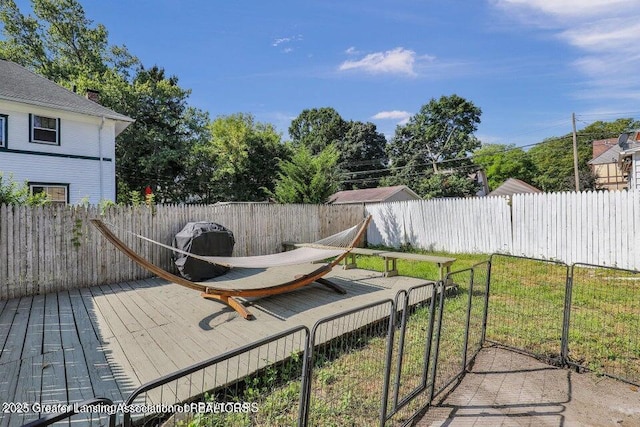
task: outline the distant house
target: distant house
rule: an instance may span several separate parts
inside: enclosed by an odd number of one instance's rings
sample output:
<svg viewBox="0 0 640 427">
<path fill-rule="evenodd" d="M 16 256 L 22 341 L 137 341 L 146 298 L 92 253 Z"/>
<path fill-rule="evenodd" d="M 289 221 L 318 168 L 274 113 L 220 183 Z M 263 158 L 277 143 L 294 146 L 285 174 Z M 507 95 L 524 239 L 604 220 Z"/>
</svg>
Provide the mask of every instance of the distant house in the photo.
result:
<svg viewBox="0 0 640 427">
<path fill-rule="evenodd" d="M 620 152 L 618 156 L 618 165 L 622 173 L 627 180 L 629 190 L 640 190 L 640 131 L 635 131 L 628 134 L 628 138 L 620 145 Z"/>
<path fill-rule="evenodd" d="M 97 203 L 103 199 L 115 200 L 115 138 L 134 120 L 64 88 L 10 61 L 0 60 L 0 170 L 6 178 L 11 174 L 16 182 L 27 182 L 32 193 L 46 192 L 54 203 L 76 203 L 86 198 L 90 203 Z"/>
<path fill-rule="evenodd" d="M 341 204 L 351 204 L 374 203 L 401 201 L 416 200 L 421 199 L 417 194 L 408 187 L 404 185 L 398 186 L 382 187 L 366 189 L 348 190 L 338 192 L 329 197 L 328 203 L 336 205 Z"/>
<path fill-rule="evenodd" d="M 621 170 L 618 165 L 618 159 L 622 148 L 618 145 L 618 138 L 610 138 L 602 140 L 596 140 L 592 142 L 593 158 L 588 162 L 596 179 L 596 188 L 610 190 L 618 190 L 627 188 L 627 182 Z"/>
<path fill-rule="evenodd" d="M 494 190 L 487 195 L 490 196 L 511 196 L 515 194 L 530 193 L 541 193 L 541 190 L 521 180 L 513 178 L 508 178 L 504 183 Z"/>
</svg>

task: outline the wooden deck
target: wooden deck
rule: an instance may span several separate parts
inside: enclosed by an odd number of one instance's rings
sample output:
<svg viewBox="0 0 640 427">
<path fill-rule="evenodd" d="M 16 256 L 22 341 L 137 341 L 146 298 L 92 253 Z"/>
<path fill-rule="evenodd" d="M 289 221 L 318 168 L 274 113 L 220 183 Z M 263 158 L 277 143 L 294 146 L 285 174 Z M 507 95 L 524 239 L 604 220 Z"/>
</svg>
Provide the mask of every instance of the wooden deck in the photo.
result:
<svg viewBox="0 0 640 427">
<path fill-rule="evenodd" d="M 201 298 L 199 293 L 158 279 L 151 279 L 0 301 L 0 402 L 57 403 L 76 402 L 93 397 L 106 397 L 121 402 L 139 385 L 224 352 L 298 325 L 312 326 L 318 319 L 355 307 L 395 296 L 396 292 L 426 282 L 422 280 L 399 276 L 385 277 L 380 273 L 357 269 L 343 270 L 336 268 L 327 277 L 344 287 L 348 293 L 341 296 L 316 283 L 291 293 L 248 301 L 256 320 L 246 321 L 225 305 Z M 36 418 L 37 414 L 0 414 L 0 426 L 18 425 Z"/>
</svg>

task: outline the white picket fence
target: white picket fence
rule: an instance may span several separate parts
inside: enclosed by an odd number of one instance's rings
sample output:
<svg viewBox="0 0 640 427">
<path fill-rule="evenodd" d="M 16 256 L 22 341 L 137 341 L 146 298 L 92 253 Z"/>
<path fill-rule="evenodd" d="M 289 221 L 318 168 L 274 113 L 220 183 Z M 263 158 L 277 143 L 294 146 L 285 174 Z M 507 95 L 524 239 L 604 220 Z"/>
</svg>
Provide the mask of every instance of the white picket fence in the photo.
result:
<svg viewBox="0 0 640 427">
<path fill-rule="evenodd" d="M 505 252 L 511 249 L 512 236 L 510 222 L 510 207 L 504 198 L 469 198 L 467 199 L 441 199 L 427 201 L 423 200 L 367 205 L 367 212 L 372 215 L 372 223 L 368 231 L 368 243 L 397 247 L 408 244 L 414 247 L 434 251 L 477 253 Z"/>
<path fill-rule="evenodd" d="M 631 269 L 640 269 L 640 198 L 639 192 L 614 191 L 610 192 L 587 192 L 545 193 L 516 195 L 510 200 L 501 197 L 400 202 L 385 204 L 367 205 L 367 211 L 373 215 L 373 225 L 369 228 L 368 243 L 397 247 L 408 244 L 421 249 L 459 253 L 490 253 L 497 252 L 562 261 L 568 263 L 578 262 L 614 266 Z"/>
</svg>

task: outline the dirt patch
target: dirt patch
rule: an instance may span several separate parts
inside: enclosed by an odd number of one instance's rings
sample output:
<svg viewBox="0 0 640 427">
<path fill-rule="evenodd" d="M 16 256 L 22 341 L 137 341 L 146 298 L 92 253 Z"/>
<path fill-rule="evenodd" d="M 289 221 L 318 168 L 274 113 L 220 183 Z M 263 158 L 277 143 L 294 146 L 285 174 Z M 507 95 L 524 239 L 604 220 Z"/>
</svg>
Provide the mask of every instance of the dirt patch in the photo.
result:
<svg viewBox="0 0 640 427">
<path fill-rule="evenodd" d="M 609 426 L 625 427 L 640 426 L 640 389 L 628 384 L 589 373 L 582 374 L 544 364 L 531 357 L 502 349 L 488 348 L 481 351 L 472 370 L 438 407 L 433 407 L 416 425 L 421 426 Z"/>
</svg>

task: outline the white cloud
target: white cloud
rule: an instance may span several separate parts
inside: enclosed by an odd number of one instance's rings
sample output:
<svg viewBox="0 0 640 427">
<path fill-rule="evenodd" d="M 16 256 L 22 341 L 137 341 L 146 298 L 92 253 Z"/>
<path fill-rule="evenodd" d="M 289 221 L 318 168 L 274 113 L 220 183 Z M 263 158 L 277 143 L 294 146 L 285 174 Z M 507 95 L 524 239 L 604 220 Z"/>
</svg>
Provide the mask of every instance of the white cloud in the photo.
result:
<svg viewBox="0 0 640 427">
<path fill-rule="evenodd" d="M 394 111 L 383 111 L 376 114 L 371 119 L 383 120 L 388 119 L 396 120 L 398 119 L 403 120 L 408 119 L 412 114 L 406 111 L 392 110 Z"/>
<path fill-rule="evenodd" d="M 355 47 L 352 46 L 345 50 L 345 53 L 348 55 L 356 55 L 360 53 Z"/>
<path fill-rule="evenodd" d="M 640 34 L 640 23 L 637 16 L 634 18 L 622 18 L 598 20 L 591 24 L 587 24 L 566 30 L 560 33 L 560 37 L 572 45 L 582 49 L 598 52 L 606 52 L 616 49 L 615 53 L 632 52 L 637 49 L 638 42 L 638 38 Z"/>
<path fill-rule="evenodd" d="M 295 49 L 290 45 L 303 40 L 303 35 L 294 35 L 296 36 L 278 38 L 273 41 L 272 44 L 273 47 L 278 47 L 284 44 L 282 52 L 286 53 L 290 53 Z"/>
<path fill-rule="evenodd" d="M 558 21 L 570 18 L 585 18 L 598 17 L 615 13 L 623 14 L 630 10 L 637 8 L 638 4 L 637 0 L 495 0 L 494 3 L 499 6 L 513 12 L 521 12 L 525 11 L 543 14 L 547 17 Z M 567 25 L 572 25 L 573 23 L 567 21 Z"/>
<path fill-rule="evenodd" d="M 637 39 L 640 32 L 640 2 L 636 0 L 495 0 L 495 4 L 518 19 L 525 25 L 547 28 L 552 28 L 558 38 L 582 53 L 572 63 L 578 74 L 586 77 L 585 83 L 576 94 L 581 98 L 592 98 L 595 94 L 607 100 L 629 98 L 638 99 L 637 95 L 640 91 L 640 82 L 637 77 L 637 71 L 640 67 L 640 44 Z"/>
<path fill-rule="evenodd" d="M 393 110 L 391 111 L 384 111 L 376 113 L 375 115 L 371 117 L 374 120 L 393 120 L 397 121 L 397 124 L 402 125 L 407 124 L 412 114 L 406 111 Z"/>
<path fill-rule="evenodd" d="M 417 74 L 414 68 L 416 61 L 416 52 L 399 47 L 389 51 L 372 53 L 359 60 L 349 60 L 342 63 L 339 67 L 339 71 L 358 70 L 373 74 L 398 74 L 410 76 L 416 76 Z"/>
</svg>

